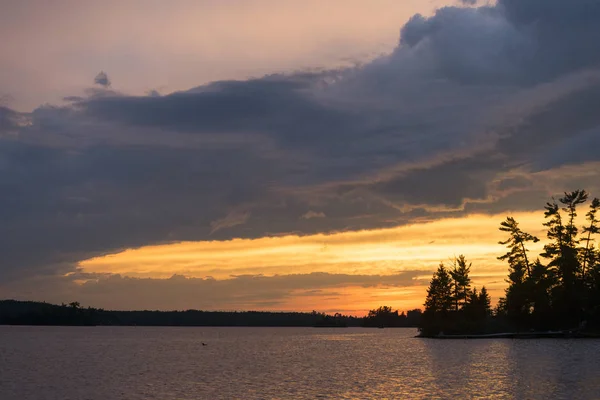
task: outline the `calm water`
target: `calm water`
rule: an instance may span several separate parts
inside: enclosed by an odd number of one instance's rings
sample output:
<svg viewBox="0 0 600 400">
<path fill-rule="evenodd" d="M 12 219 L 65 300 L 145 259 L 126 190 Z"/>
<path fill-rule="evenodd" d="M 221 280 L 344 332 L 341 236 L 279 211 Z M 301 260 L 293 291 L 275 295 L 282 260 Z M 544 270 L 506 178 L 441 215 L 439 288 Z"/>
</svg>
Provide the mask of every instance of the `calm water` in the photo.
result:
<svg viewBox="0 0 600 400">
<path fill-rule="evenodd" d="M 441 341 L 414 339 L 415 330 L 407 329 L 229 328 L 180 328 L 106 327 L 77 328 L 59 327 L 0 327 L 0 400 L 135 399 L 425 399 L 489 399 L 600 399 L 600 340 L 524 340 Z"/>
</svg>

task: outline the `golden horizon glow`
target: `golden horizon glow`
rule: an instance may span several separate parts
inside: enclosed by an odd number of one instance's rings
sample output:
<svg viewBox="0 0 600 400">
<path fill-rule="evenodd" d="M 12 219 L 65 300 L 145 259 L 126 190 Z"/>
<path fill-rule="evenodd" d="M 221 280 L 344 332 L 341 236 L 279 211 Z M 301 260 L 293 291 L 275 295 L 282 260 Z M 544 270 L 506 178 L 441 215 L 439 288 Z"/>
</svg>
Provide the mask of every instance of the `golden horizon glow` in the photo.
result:
<svg viewBox="0 0 600 400">
<path fill-rule="evenodd" d="M 372 287 L 349 286 L 331 288 L 338 296 L 317 295 L 309 296 L 293 290 L 285 301 L 277 306 L 277 310 L 292 309 L 303 311 L 315 309 L 364 311 L 381 304 L 395 304 L 403 310 L 421 307 L 432 271 L 436 269 L 439 263 L 448 261 L 453 257 L 463 253 L 473 263 L 471 274 L 474 286 L 486 285 L 495 300 L 503 294 L 507 272 L 507 265 L 496 258 L 506 251 L 497 241 L 505 239 L 505 234 L 498 230 L 499 223 L 506 218 L 506 214 L 496 215 L 477 214 L 461 218 L 451 218 L 391 228 L 299 236 L 266 237 L 254 239 L 235 239 L 223 241 L 182 242 L 171 244 L 148 246 L 81 261 L 78 266 L 86 273 L 117 274 L 127 277 L 165 279 L 175 275 L 182 275 L 188 278 L 211 278 L 224 281 L 242 275 L 258 275 L 267 277 L 318 272 L 334 274 L 390 276 L 405 271 L 424 271 L 414 278 L 414 285 L 407 287 L 378 286 Z M 543 244 L 543 218 L 538 212 L 512 214 L 523 229 L 539 237 L 542 241 L 530 248 L 532 256 L 539 254 Z"/>
</svg>

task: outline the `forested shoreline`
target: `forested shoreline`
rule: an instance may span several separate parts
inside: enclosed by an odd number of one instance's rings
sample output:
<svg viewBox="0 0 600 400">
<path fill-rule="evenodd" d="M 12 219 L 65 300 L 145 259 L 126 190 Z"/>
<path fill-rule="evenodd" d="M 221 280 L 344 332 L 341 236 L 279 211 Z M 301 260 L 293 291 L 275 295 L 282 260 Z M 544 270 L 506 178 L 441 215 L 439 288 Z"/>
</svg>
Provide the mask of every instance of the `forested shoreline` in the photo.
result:
<svg viewBox="0 0 600 400">
<path fill-rule="evenodd" d="M 367 316 L 363 317 L 350 316 L 337 313 L 331 315 L 314 311 L 309 313 L 303 312 L 278 312 L 248 311 L 236 312 L 191 310 L 181 311 L 114 311 L 82 306 L 77 302 L 59 305 L 40 302 L 8 300 L 0 300 L 0 325 L 45 325 L 68 326 L 94 326 L 98 325 L 115 326 L 244 326 L 269 327 L 417 327 L 420 321 L 421 310 L 412 310 L 406 313 L 384 306 L 371 310 Z"/>
<path fill-rule="evenodd" d="M 529 255 L 528 244 L 539 242 L 538 238 L 520 229 L 517 220 L 508 216 L 498 229 L 507 234 L 507 238 L 499 243 L 507 247 L 507 252 L 497 258 L 508 263 L 507 289 L 495 308 L 491 308 L 489 296 L 485 287 L 479 291 L 471 285 L 469 274 L 472 265 L 462 255 L 454 259 L 450 267 L 441 264 L 432 277 L 425 302 L 425 307 L 419 328 L 422 337 L 437 337 L 441 335 L 488 334 L 504 332 L 563 332 L 573 335 L 600 331 L 600 252 L 593 241 L 600 230 L 598 215 L 600 201 L 596 197 L 590 202 L 585 215 L 585 223 L 581 228 L 577 224 L 578 207 L 588 202 L 588 193 L 583 190 L 576 190 L 546 204 L 544 214 L 547 242 L 539 256 L 533 259 Z"/>
</svg>

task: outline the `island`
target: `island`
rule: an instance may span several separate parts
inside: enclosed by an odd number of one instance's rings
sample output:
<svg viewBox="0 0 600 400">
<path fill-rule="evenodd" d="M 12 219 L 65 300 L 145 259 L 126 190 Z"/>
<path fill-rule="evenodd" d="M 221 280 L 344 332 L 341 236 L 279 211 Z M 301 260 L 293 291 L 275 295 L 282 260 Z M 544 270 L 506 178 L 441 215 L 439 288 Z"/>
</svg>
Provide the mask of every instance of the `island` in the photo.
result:
<svg viewBox="0 0 600 400">
<path fill-rule="evenodd" d="M 540 241 L 537 237 L 521 230 L 517 221 L 511 217 L 502 222 L 499 229 L 508 235 L 500 244 L 507 246 L 507 252 L 497 258 L 508 263 L 507 287 L 504 295 L 492 310 L 489 294 L 484 286 L 479 290 L 471 285 L 469 274 L 472 266 L 463 255 L 455 258 L 450 266 L 440 264 L 430 282 L 419 327 L 420 337 L 433 338 L 488 338 L 492 337 L 523 338 L 565 337 L 598 338 L 600 330 L 600 251 L 594 244 L 595 237 L 600 231 L 598 216 L 600 200 L 594 197 L 584 216 L 584 226 L 578 226 L 578 207 L 589 201 L 586 190 L 576 190 L 546 204 L 544 213 L 547 241 L 538 257 L 532 260 L 529 255 L 528 245 Z"/>
</svg>

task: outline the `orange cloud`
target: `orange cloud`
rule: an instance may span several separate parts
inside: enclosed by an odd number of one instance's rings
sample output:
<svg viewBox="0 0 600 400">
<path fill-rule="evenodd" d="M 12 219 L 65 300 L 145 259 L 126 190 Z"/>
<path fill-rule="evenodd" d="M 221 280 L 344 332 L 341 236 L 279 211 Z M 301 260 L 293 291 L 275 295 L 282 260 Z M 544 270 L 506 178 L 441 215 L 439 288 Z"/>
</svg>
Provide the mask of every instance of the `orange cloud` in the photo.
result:
<svg viewBox="0 0 600 400">
<path fill-rule="evenodd" d="M 302 236 L 267 237 L 258 239 L 237 239 L 225 241 L 185 242 L 173 244 L 144 247 L 82 261 L 78 264 L 83 273 L 118 274 L 129 277 L 163 279 L 179 274 L 193 279 L 210 277 L 217 280 L 227 280 L 239 275 L 260 275 L 266 277 L 323 272 L 331 274 L 390 275 L 405 271 L 424 271 L 415 280 L 414 287 L 390 287 L 383 284 L 377 287 L 361 287 L 351 286 L 311 293 L 294 290 L 290 291 L 283 302 L 276 304 L 275 309 L 318 310 L 367 310 L 380 304 L 393 304 L 404 309 L 421 307 L 431 273 L 440 261 L 446 261 L 458 254 L 464 254 L 473 262 L 472 276 L 475 286 L 486 285 L 495 298 L 502 296 L 507 266 L 495 258 L 505 250 L 497 242 L 505 237 L 497 228 L 506 215 L 473 215 L 465 218 L 446 219 L 394 228 Z M 538 213 L 519 213 L 514 215 L 524 230 L 543 238 L 542 216 Z M 531 253 L 537 255 L 543 244 L 538 243 Z M 243 309 L 252 308 L 252 304 L 238 304 Z M 330 296 L 325 292 L 338 293 Z"/>
</svg>

